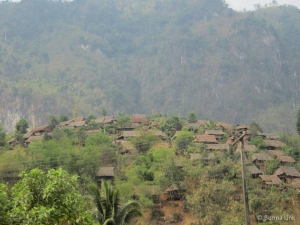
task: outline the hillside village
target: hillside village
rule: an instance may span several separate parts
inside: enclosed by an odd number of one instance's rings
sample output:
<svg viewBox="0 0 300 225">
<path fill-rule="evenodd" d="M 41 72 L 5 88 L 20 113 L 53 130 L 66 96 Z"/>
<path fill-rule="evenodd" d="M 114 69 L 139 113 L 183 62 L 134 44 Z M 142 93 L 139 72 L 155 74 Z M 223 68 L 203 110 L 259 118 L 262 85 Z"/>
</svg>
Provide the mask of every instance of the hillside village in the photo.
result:
<svg viewBox="0 0 300 225">
<path fill-rule="evenodd" d="M 193 205 L 187 196 L 191 196 L 203 180 L 207 182 L 213 181 L 220 184 L 226 180 L 232 181 L 230 198 L 241 204 L 242 194 L 240 179 L 241 175 L 240 156 L 240 144 L 232 145 L 239 136 L 244 133 L 244 151 L 246 156 L 247 180 L 254 189 L 260 189 L 264 193 L 274 190 L 278 192 L 296 190 L 300 190 L 300 178 L 299 167 L 294 153 L 289 156 L 289 145 L 283 141 L 283 137 L 276 134 L 268 134 L 261 132 L 259 125 L 254 123 L 249 126 L 240 124 L 234 126 L 227 123 L 202 120 L 196 120 L 194 116 L 188 119 L 170 116 L 135 114 L 130 116 L 123 115 L 118 117 L 108 116 L 86 118 L 80 117 L 57 123 L 38 127 L 26 132 L 21 139 L 13 138 L 7 142 L 12 152 L 16 149 L 29 149 L 39 143 L 47 142 L 52 139 L 56 139 L 62 132 L 69 133 L 74 132 L 77 136 L 76 141 L 71 145 L 80 146 L 85 146 L 84 140 L 100 133 L 104 133 L 108 135 L 114 150 L 108 154 L 101 154 L 98 160 L 99 166 L 94 170 L 93 179 L 100 185 L 102 179 L 109 180 L 121 189 L 133 188 L 127 193 L 129 198 L 141 199 L 141 196 L 146 196 L 151 203 L 151 213 L 145 213 L 143 221 L 156 220 L 163 224 L 182 222 L 179 224 L 191 224 L 199 216 L 186 205 Z M 165 164 L 175 171 L 167 171 L 172 178 L 160 178 L 164 181 L 157 182 L 151 163 L 159 165 L 160 169 L 164 167 L 152 158 L 151 153 L 165 157 Z M 9 171 L 3 172 L 0 167 L 1 178 L 2 182 L 15 182 L 18 178 L 16 171 Z M 130 181 L 130 173 L 135 170 L 134 166 L 143 165 L 143 160 L 150 160 L 149 165 L 145 164 L 144 172 L 138 171 L 139 181 Z M 174 155 L 164 155 L 163 151 L 168 152 L 168 149 L 174 149 Z M 255 213 L 253 208 L 251 220 L 255 221 Z M 243 213 L 242 206 L 238 214 Z M 199 171 L 192 174 L 193 169 Z"/>
</svg>

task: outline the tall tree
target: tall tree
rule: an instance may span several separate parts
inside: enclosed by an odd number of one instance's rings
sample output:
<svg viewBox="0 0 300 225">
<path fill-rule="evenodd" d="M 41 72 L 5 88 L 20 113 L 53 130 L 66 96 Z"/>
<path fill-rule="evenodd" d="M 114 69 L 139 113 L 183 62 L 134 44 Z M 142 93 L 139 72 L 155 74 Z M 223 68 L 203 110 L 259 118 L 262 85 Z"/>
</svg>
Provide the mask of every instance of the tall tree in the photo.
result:
<svg viewBox="0 0 300 225">
<path fill-rule="evenodd" d="M 188 120 L 189 123 L 193 123 L 197 122 L 196 116 L 194 111 L 191 111 L 190 113 L 189 111 Z"/>
<path fill-rule="evenodd" d="M 11 193 L 8 193 L 6 187 L 0 186 L 1 208 L 0 212 L 1 224 L 23 224 L 60 225 L 68 223 L 74 225 L 95 224 L 91 216 L 84 208 L 84 201 L 77 188 L 77 176 L 71 176 L 66 172 L 61 169 L 55 170 L 50 170 L 46 173 L 45 173 L 38 169 L 34 169 L 29 172 L 23 172 L 21 175 L 21 180 L 12 188 Z"/>
<path fill-rule="evenodd" d="M 5 132 L 1 123 L 0 124 L 0 146 L 4 146 L 6 142 L 5 141 Z"/>
<path fill-rule="evenodd" d="M 296 123 L 297 128 L 297 132 L 300 136 L 300 110 L 299 108 L 297 115 L 297 125 Z"/>
<path fill-rule="evenodd" d="M 30 127 L 29 126 L 28 123 L 26 119 L 23 118 L 19 120 L 15 126 L 16 131 L 22 134 L 25 134 L 26 133 L 26 129 Z"/>
<path fill-rule="evenodd" d="M 100 190 L 96 184 L 89 185 L 93 194 L 95 203 L 97 210 L 96 217 L 100 225 L 124 225 L 134 218 L 142 216 L 142 214 L 139 210 L 140 204 L 137 202 L 132 200 L 127 202 L 121 209 L 120 206 L 119 190 L 113 188 L 109 182 L 102 180 L 101 183 L 101 188 Z"/>
</svg>

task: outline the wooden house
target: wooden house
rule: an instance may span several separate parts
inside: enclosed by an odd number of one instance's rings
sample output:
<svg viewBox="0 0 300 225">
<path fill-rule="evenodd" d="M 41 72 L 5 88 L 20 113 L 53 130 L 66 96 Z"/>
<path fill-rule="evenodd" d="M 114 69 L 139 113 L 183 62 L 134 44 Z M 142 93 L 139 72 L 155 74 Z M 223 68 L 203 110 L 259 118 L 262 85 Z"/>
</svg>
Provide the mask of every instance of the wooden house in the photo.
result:
<svg viewBox="0 0 300 225">
<path fill-rule="evenodd" d="M 133 131 L 135 129 L 140 127 L 140 124 L 136 123 L 130 123 L 128 124 L 127 124 L 120 126 L 117 127 L 117 130 L 122 131 Z"/>
<path fill-rule="evenodd" d="M 300 178 L 294 178 L 289 184 L 293 187 L 297 189 L 300 189 Z"/>
<path fill-rule="evenodd" d="M 286 144 L 278 140 L 264 140 L 265 146 L 266 149 L 269 150 L 274 150 L 280 148 L 286 147 Z"/>
<path fill-rule="evenodd" d="M 235 130 L 239 132 L 241 132 L 245 131 L 250 130 L 250 127 L 245 125 L 239 124 L 237 126 L 236 124 Z"/>
<path fill-rule="evenodd" d="M 186 190 L 184 183 L 179 183 L 181 184 L 174 184 L 172 185 L 163 192 L 167 195 L 167 200 L 173 200 L 171 201 L 177 200 L 181 200 L 185 198 L 185 194 Z"/>
<path fill-rule="evenodd" d="M 114 116 L 102 116 L 104 117 L 100 117 L 95 120 L 96 123 L 105 124 L 113 124 L 116 120 Z"/>
<path fill-rule="evenodd" d="M 147 124 L 148 124 L 148 117 L 147 119 L 146 114 L 134 114 L 130 119 L 131 122 L 133 123 L 142 124 L 140 123 Z"/>
<path fill-rule="evenodd" d="M 217 150 L 224 151 L 228 151 L 229 149 L 229 145 L 227 144 L 207 144 L 206 146 L 206 150 L 211 151 L 219 151 Z"/>
<path fill-rule="evenodd" d="M 222 127 L 220 128 L 224 131 L 229 131 L 233 130 L 233 126 L 230 124 L 223 122 L 217 122 L 216 125 L 220 127 Z"/>
<path fill-rule="evenodd" d="M 206 144 L 218 144 L 218 142 L 214 135 L 209 135 L 206 134 L 202 135 L 196 135 L 194 141 L 195 142 L 200 142 Z"/>
<path fill-rule="evenodd" d="M 114 172 L 115 168 L 113 167 L 100 167 L 97 172 L 95 178 L 96 182 L 101 186 L 101 181 L 102 179 L 106 180 L 110 180 L 113 181 L 114 179 Z"/>
<path fill-rule="evenodd" d="M 235 141 L 236 140 L 234 136 L 229 137 L 226 141 L 226 144 L 232 145 Z"/>
<path fill-rule="evenodd" d="M 252 156 L 252 163 L 253 163 L 257 166 L 261 166 L 262 171 L 267 160 L 273 160 L 273 159 L 269 154 L 259 153 L 254 153 Z"/>
<path fill-rule="evenodd" d="M 57 128 L 63 129 L 62 128 L 70 126 L 71 123 L 83 121 L 87 120 L 84 118 L 86 117 L 79 117 L 77 118 L 71 119 L 67 121 L 64 121 L 57 125 Z"/>
<path fill-rule="evenodd" d="M 200 125 L 201 126 L 206 125 L 204 124 L 208 123 L 208 120 L 197 120 L 196 124 Z"/>
<path fill-rule="evenodd" d="M 74 129 L 82 127 L 86 125 L 86 121 L 74 121 L 70 123 L 69 126 L 70 127 Z"/>
<path fill-rule="evenodd" d="M 174 162 L 175 166 L 180 169 L 182 169 L 183 168 L 182 163 L 180 159 L 175 159 Z"/>
<path fill-rule="evenodd" d="M 136 131 L 132 130 L 134 131 L 123 131 L 122 135 L 117 138 L 117 140 L 125 139 L 123 140 L 125 140 L 129 138 L 140 136 L 140 132 Z"/>
<path fill-rule="evenodd" d="M 29 136 L 42 136 L 46 133 L 49 133 L 53 130 L 48 126 L 43 126 L 36 128 L 31 131 L 31 135 Z"/>
<path fill-rule="evenodd" d="M 275 175 L 259 175 L 259 177 L 261 180 L 261 187 L 263 188 L 271 186 L 280 186 L 281 182 L 281 180 Z"/>
<path fill-rule="evenodd" d="M 215 137 L 218 142 L 219 141 L 220 141 L 224 138 L 225 134 L 222 130 L 207 130 L 206 129 L 205 134 L 210 135 L 216 136 Z"/>
<path fill-rule="evenodd" d="M 278 156 L 277 158 L 280 162 L 282 167 L 283 165 L 284 167 L 287 163 L 291 163 L 294 164 L 298 161 L 294 160 L 291 156 L 286 156 L 280 155 L 282 156 Z"/>
<path fill-rule="evenodd" d="M 246 168 L 252 178 L 257 178 L 260 176 L 258 175 L 263 175 L 263 172 L 260 170 L 255 166 L 247 166 Z"/>
<path fill-rule="evenodd" d="M 297 170 L 296 168 L 287 166 L 280 166 L 274 173 L 274 175 L 276 175 L 281 179 L 288 183 L 289 183 L 295 178 L 300 178 L 300 174 Z"/>
<path fill-rule="evenodd" d="M 6 143 L 13 146 L 14 147 L 19 144 L 19 141 L 14 138 L 11 139 Z"/>
<path fill-rule="evenodd" d="M 129 154 L 137 151 L 136 150 L 136 149 L 132 143 L 128 141 L 119 141 L 120 146 L 119 153 L 122 154 Z"/>
<path fill-rule="evenodd" d="M 244 145 L 244 151 L 246 156 L 249 156 L 250 153 L 253 153 L 257 151 L 257 149 L 255 145 Z"/>
<path fill-rule="evenodd" d="M 283 156 L 284 154 L 284 152 L 280 150 L 267 150 L 267 153 L 271 155 L 274 159 L 278 158 L 279 156 Z"/>
</svg>

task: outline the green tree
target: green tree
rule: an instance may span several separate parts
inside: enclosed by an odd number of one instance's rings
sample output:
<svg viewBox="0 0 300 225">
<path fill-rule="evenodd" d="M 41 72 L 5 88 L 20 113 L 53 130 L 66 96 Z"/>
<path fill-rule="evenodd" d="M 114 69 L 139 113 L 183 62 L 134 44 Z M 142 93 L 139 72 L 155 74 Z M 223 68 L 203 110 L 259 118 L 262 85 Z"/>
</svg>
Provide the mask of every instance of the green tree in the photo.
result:
<svg viewBox="0 0 300 225">
<path fill-rule="evenodd" d="M 46 173 L 45 173 L 38 169 L 34 169 L 29 172 L 24 172 L 20 175 L 22 179 L 12 187 L 11 193 L 8 195 L 6 187 L 0 187 L 1 191 L 0 197 L 1 204 L 5 203 L 5 205 L 0 205 L 6 210 L 3 224 L 20 224 L 24 225 L 29 224 L 56 225 L 66 224 L 66 223 L 74 225 L 85 224 L 95 224 L 90 214 L 84 208 L 85 202 L 77 188 L 77 176 L 70 176 L 68 173 L 61 169 L 55 170 L 50 170 Z M 3 216 L 3 208 L 0 212 L 0 216 Z M 11 196 L 8 200 L 7 196 Z"/>
<path fill-rule="evenodd" d="M 127 125 L 130 124 L 130 118 L 127 116 L 123 114 L 119 114 L 119 116 L 117 118 L 117 123 L 119 127 L 122 127 Z"/>
<path fill-rule="evenodd" d="M 102 111 L 102 115 L 105 116 L 107 115 L 107 112 L 105 108 L 103 108 Z"/>
<path fill-rule="evenodd" d="M 28 123 L 26 119 L 23 118 L 19 120 L 15 126 L 16 131 L 20 133 L 20 134 L 24 134 L 26 133 L 26 129 L 30 127 L 29 126 Z"/>
<path fill-rule="evenodd" d="M 153 134 L 150 132 L 140 132 L 140 136 L 137 136 L 131 139 L 131 141 L 139 152 L 140 153 L 145 153 L 158 141 L 158 137 Z"/>
<path fill-rule="evenodd" d="M 266 161 L 265 170 L 266 175 L 272 175 L 275 171 L 280 165 L 280 161 L 277 159 L 273 160 L 268 160 Z"/>
<path fill-rule="evenodd" d="M 196 116 L 194 111 L 190 111 L 192 112 L 189 112 L 188 118 L 188 122 L 191 123 L 196 123 L 197 121 Z"/>
<path fill-rule="evenodd" d="M 182 153 L 187 150 L 189 144 L 191 144 L 194 139 L 193 133 L 188 131 L 180 131 L 176 136 L 175 145 L 176 143 L 176 150 Z"/>
<path fill-rule="evenodd" d="M 49 115 L 48 120 L 48 125 L 52 128 L 50 129 L 54 129 L 59 123 L 59 122 L 54 115 Z"/>
<path fill-rule="evenodd" d="M 139 210 L 140 204 L 136 201 L 131 200 L 125 203 L 121 209 L 120 206 L 120 198 L 118 189 L 114 189 L 110 183 L 102 179 L 101 184 L 101 188 L 100 190 L 96 184 L 89 185 L 93 195 L 95 204 L 98 212 L 94 214 L 100 225 L 124 225 L 129 223 L 133 218 L 142 216 L 142 214 Z"/>
<path fill-rule="evenodd" d="M 59 123 L 60 122 L 68 121 L 69 119 L 70 118 L 66 115 L 61 115 L 59 119 Z"/>
<path fill-rule="evenodd" d="M 89 123 L 93 121 L 97 118 L 93 115 L 92 114 L 88 115 L 88 116 L 86 120 L 86 123 L 89 124 L 91 124 Z"/>
<path fill-rule="evenodd" d="M 296 126 L 297 130 L 297 132 L 300 136 L 300 110 L 299 108 L 297 115 L 297 122 Z"/>
<path fill-rule="evenodd" d="M 6 143 L 5 138 L 6 135 L 2 125 L 0 122 L 0 146 L 5 146 Z"/>
<path fill-rule="evenodd" d="M 264 133 L 263 132 L 263 130 L 258 123 L 254 122 L 252 122 L 250 126 L 250 128 L 254 135 L 255 134 L 258 132 Z"/>
</svg>

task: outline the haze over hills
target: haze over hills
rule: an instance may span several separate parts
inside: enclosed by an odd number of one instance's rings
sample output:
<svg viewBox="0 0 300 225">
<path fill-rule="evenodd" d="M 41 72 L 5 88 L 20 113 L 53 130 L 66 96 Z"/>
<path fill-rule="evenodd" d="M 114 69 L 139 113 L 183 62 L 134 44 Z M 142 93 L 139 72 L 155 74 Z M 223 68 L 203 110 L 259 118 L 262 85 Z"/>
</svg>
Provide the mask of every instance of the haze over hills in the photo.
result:
<svg viewBox="0 0 300 225">
<path fill-rule="evenodd" d="M 299 107 L 299 87 L 298 83 L 300 70 L 299 57 L 300 44 L 298 39 L 300 35 L 299 10 L 291 6 L 272 6 L 251 12 L 236 12 L 230 9 L 219 0 L 157 0 L 139 1 L 131 0 L 117 1 L 95 0 L 64 2 L 33 0 L 24 0 L 19 3 L 0 4 L 0 118 L 6 129 L 11 129 L 14 123 L 23 117 L 29 120 L 32 127 L 44 124 L 45 115 L 53 114 L 58 115 L 75 113 L 81 115 L 99 115 L 104 107 L 110 114 L 127 113 L 147 113 L 158 112 L 186 116 L 190 110 L 195 110 L 199 119 L 219 120 L 235 124 L 257 121 L 266 131 L 295 131 L 296 111 Z"/>
</svg>

